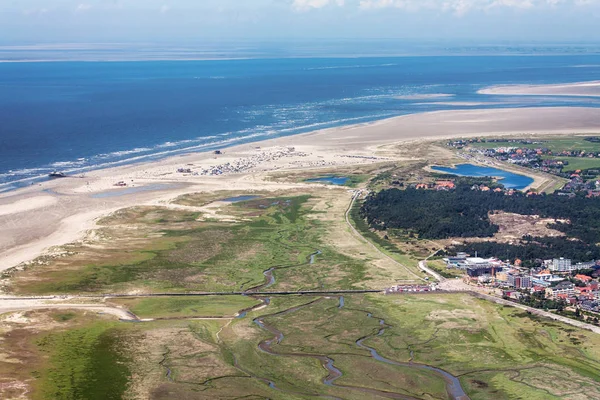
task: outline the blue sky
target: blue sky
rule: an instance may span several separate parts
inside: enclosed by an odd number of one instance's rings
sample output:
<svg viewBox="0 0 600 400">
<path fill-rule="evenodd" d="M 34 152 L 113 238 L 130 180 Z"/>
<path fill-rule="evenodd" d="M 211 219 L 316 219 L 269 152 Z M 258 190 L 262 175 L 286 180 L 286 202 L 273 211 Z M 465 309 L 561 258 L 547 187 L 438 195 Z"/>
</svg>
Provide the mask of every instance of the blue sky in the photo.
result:
<svg viewBox="0 0 600 400">
<path fill-rule="evenodd" d="M 175 41 L 188 41 L 225 39 L 264 39 L 369 38 L 451 39 L 546 41 L 600 41 L 600 0 L 0 0 L 0 42 L 22 42 Z"/>
</svg>

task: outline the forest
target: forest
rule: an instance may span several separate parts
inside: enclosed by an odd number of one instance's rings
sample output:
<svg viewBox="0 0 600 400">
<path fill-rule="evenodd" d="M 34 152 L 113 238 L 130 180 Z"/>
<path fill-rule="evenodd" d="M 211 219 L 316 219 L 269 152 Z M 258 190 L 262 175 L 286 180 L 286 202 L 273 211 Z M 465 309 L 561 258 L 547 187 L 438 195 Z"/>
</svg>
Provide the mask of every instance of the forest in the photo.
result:
<svg viewBox="0 0 600 400">
<path fill-rule="evenodd" d="M 516 193 L 510 197 L 500 192 L 485 192 L 474 190 L 467 184 L 458 184 L 454 191 L 419 190 L 411 188 L 405 190 L 387 189 L 370 195 L 364 202 L 361 209 L 361 214 L 372 228 L 379 230 L 398 230 L 426 239 L 439 239 L 477 237 L 483 238 L 492 236 L 500 229 L 490 221 L 488 214 L 499 211 L 564 220 L 569 222 L 552 224 L 551 228 L 564 232 L 568 238 L 524 238 L 521 246 L 492 243 L 467 244 L 464 249 L 477 250 L 484 255 L 489 253 L 515 255 L 528 259 L 537 258 L 550 258 L 556 256 L 570 257 L 581 262 L 600 257 L 600 249 L 596 244 L 600 242 L 600 198 L 588 198 L 582 195 L 571 198 L 555 194 L 528 196 L 522 193 Z"/>
</svg>

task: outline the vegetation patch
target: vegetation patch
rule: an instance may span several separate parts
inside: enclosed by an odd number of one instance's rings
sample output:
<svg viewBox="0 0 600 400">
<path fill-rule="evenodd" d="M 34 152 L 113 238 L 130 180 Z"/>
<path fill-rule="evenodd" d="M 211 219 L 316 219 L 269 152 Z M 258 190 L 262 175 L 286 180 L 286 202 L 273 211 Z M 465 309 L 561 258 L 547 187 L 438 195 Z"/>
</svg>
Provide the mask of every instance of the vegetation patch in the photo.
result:
<svg viewBox="0 0 600 400">
<path fill-rule="evenodd" d="M 87 326 L 65 331 L 57 331 L 46 334 L 37 340 L 37 344 L 41 351 L 48 356 L 48 365 L 40 372 L 39 387 L 40 398 L 56 400 L 87 399 L 120 399 L 126 391 L 129 383 L 129 369 L 127 365 L 127 358 L 119 348 L 120 344 L 119 331 L 113 323 L 98 322 Z"/>
<path fill-rule="evenodd" d="M 185 296 L 183 297 L 163 297 L 141 298 L 120 298 L 111 300 L 113 303 L 124 306 L 140 318 L 170 318 L 193 317 L 226 317 L 235 316 L 239 311 L 253 307 L 260 304 L 258 300 L 245 296 L 197 296 L 191 297 Z"/>
</svg>

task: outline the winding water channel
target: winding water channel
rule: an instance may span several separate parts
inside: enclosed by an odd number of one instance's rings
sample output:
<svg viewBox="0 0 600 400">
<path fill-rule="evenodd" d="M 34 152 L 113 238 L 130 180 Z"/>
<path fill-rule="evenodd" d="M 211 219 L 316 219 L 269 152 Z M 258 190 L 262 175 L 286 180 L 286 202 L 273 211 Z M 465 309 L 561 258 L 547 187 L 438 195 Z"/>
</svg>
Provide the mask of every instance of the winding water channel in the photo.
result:
<svg viewBox="0 0 600 400">
<path fill-rule="evenodd" d="M 271 355 L 281 357 L 299 357 L 317 359 L 329 374 L 322 379 L 322 383 L 327 386 L 342 388 L 387 398 L 410 400 L 418 400 L 417 398 L 398 393 L 387 391 L 355 386 L 337 384 L 336 381 L 343 376 L 342 371 L 335 366 L 335 360 L 323 354 L 301 353 L 281 353 L 274 350 L 273 346 L 281 344 L 285 337 L 283 332 L 264 321 L 268 318 L 290 314 L 328 299 L 327 297 L 322 297 L 310 302 L 271 314 L 265 315 L 256 318 L 252 321 L 262 329 L 273 335 L 271 339 L 262 340 L 257 346 L 260 350 Z M 385 333 L 385 329 L 389 327 L 384 320 L 380 318 L 379 323 L 381 328 L 377 332 L 359 339 L 355 342 L 358 347 L 368 351 L 373 359 L 386 364 L 429 371 L 435 373 L 445 381 L 447 394 L 453 400 L 469 400 L 457 377 L 441 369 L 423 364 L 413 363 L 411 354 L 411 361 L 407 363 L 394 361 L 380 355 L 374 348 L 367 346 L 365 342 L 377 336 L 381 336 Z M 245 294 L 261 301 L 259 305 L 240 311 L 237 318 L 245 318 L 249 312 L 270 305 L 270 297 L 261 297 L 252 294 L 274 285 L 276 281 L 274 272 L 279 269 L 304 266 L 314 264 L 316 256 L 322 253 L 318 251 L 309 256 L 306 263 L 293 266 L 273 267 L 263 272 L 265 283 L 247 290 Z M 335 397 L 318 394 L 285 391 L 277 387 L 275 383 L 265 378 L 259 377 L 244 369 L 235 361 L 236 367 L 253 377 L 263 382 L 273 389 L 285 392 L 320 398 L 338 399 Z M 345 307 L 345 298 L 340 295 L 338 309 Z M 367 318 L 373 318 L 372 314 L 368 313 Z"/>
</svg>

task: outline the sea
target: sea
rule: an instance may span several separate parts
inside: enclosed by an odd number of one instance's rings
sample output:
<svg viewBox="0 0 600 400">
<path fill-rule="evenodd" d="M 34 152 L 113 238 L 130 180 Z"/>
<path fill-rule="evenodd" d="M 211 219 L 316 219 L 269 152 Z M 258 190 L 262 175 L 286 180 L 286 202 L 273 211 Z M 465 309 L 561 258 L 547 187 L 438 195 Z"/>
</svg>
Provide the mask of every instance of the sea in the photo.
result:
<svg viewBox="0 0 600 400">
<path fill-rule="evenodd" d="M 0 191 L 7 191 L 39 181 L 55 170 L 70 174 L 82 174 L 94 169 L 162 158 L 176 154 L 222 149 L 232 145 L 306 132 L 319 129 L 373 121 L 402 115 L 432 111 L 483 108 L 575 106 L 600 107 L 600 97 L 504 96 L 477 94 L 479 89 L 500 84 L 546 84 L 598 80 L 600 76 L 600 54 L 575 53 L 556 55 L 423 55 L 360 57 L 271 57 L 215 60 L 119 61 L 0 62 Z"/>
</svg>

